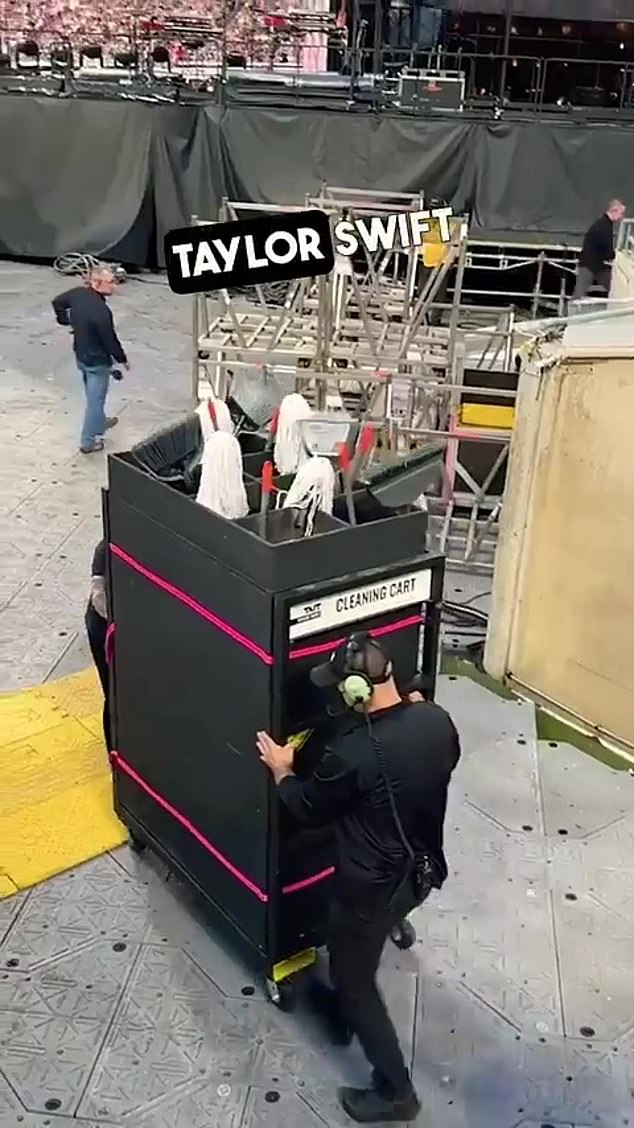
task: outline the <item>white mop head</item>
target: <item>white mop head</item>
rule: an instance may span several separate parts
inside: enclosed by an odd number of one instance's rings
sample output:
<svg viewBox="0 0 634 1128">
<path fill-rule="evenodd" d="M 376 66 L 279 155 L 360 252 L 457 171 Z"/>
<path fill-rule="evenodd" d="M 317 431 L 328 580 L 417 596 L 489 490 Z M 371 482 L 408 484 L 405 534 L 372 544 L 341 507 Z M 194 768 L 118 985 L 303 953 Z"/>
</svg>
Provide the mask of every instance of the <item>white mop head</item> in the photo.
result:
<svg viewBox="0 0 634 1128">
<path fill-rule="evenodd" d="M 206 438 L 203 452 L 201 478 L 196 501 L 221 516 L 231 520 L 247 516 L 249 509 L 243 476 L 242 452 L 238 441 L 234 435 L 218 430 L 210 433 Z"/>
<path fill-rule="evenodd" d="M 299 469 L 289 489 L 283 504 L 283 508 L 309 508 L 313 512 L 319 510 L 332 515 L 336 479 L 334 468 L 328 459 L 314 456 L 304 463 Z"/>
<path fill-rule="evenodd" d="M 203 438 L 206 443 L 209 435 L 217 431 L 233 434 L 234 427 L 227 404 L 212 394 L 208 399 L 201 402 L 196 411 L 200 421 Z"/>
<path fill-rule="evenodd" d="M 312 409 L 303 396 L 294 393 L 284 397 L 280 405 L 274 449 L 274 460 L 276 468 L 281 475 L 294 474 L 308 457 L 302 438 L 301 423 L 312 415 Z"/>
</svg>

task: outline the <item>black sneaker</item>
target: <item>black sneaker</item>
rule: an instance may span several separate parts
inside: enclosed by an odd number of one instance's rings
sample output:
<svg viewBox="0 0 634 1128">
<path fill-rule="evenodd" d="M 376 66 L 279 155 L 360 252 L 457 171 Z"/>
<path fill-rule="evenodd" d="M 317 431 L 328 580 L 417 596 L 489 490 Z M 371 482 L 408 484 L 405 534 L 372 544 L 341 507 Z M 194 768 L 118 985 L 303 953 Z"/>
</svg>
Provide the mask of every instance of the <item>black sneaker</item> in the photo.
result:
<svg viewBox="0 0 634 1128">
<path fill-rule="evenodd" d="M 393 1096 L 393 1090 L 386 1078 L 381 1073 L 374 1068 L 372 1071 L 372 1079 L 371 1088 L 376 1092 L 384 1099 L 390 1101 Z"/>
<path fill-rule="evenodd" d="M 414 1089 L 404 1098 L 389 1098 L 382 1095 L 375 1089 L 363 1089 L 345 1088 L 340 1090 L 339 1097 L 341 1105 L 349 1118 L 358 1123 L 368 1124 L 377 1123 L 410 1123 L 416 1120 L 421 1110 L 420 1103 Z"/>
<path fill-rule="evenodd" d="M 90 446 L 80 446 L 80 453 L 85 454 L 89 454 L 101 452 L 104 450 L 104 442 L 101 440 L 97 440 Z"/>
</svg>

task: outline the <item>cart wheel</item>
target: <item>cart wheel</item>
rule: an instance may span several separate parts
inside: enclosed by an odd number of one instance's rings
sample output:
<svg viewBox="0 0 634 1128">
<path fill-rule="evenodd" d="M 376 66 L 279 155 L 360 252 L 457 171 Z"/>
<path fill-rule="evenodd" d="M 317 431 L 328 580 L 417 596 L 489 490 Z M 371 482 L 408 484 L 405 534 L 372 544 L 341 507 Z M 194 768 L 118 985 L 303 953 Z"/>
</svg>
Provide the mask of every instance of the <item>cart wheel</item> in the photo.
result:
<svg viewBox="0 0 634 1128">
<path fill-rule="evenodd" d="M 417 938 L 415 930 L 411 923 L 407 920 L 402 920 L 393 930 L 391 934 L 391 938 L 396 947 L 402 950 L 409 950 L 415 943 Z"/>
<path fill-rule="evenodd" d="M 128 846 L 134 853 L 141 854 L 146 850 L 146 844 L 130 832 L 128 839 Z"/>
<path fill-rule="evenodd" d="M 267 994 L 271 1002 L 279 1009 L 287 1013 L 293 1011 L 295 1004 L 295 991 L 294 984 L 289 980 L 284 981 L 277 983 L 273 980 L 266 978 L 266 988 Z"/>
</svg>

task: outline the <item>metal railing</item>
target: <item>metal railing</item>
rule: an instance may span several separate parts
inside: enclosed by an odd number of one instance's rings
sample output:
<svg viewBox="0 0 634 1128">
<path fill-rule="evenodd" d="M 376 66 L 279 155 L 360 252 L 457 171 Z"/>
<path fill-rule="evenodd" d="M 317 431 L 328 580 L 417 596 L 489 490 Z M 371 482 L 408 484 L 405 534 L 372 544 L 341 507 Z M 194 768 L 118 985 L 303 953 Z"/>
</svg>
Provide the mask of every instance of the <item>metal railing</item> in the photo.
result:
<svg viewBox="0 0 634 1128">
<path fill-rule="evenodd" d="M 467 103 L 497 98 L 506 105 L 533 110 L 576 108 L 613 110 L 634 109 L 634 61 L 623 62 L 600 59 L 572 59 L 564 57 L 545 57 L 508 54 L 456 52 L 452 53 L 438 52 L 412 56 L 411 52 L 385 52 L 384 71 L 406 65 L 435 72 L 462 71 L 465 75 L 465 99 Z M 577 96 L 580 91 L 604 96 L 604 104 L 581 102 Z M 390 53 L 398 56 L 392 62 L 389 57 Z"/>
<path fill-rule="evenodd" d="M 498 112 L 509 109 L 527 113 L 555 112 L 600 117 L 616 113 L 634 113 L 634 60 L 558 57 L 455 50 L 426 52 L 381 45 L 380 50 L 344 40 L 341 30 L 333 27 L 331 18 L 298 19 L 288 44 L 255 21 L 252 36 L 227 17 L 228 4 L 219 3 L 221 29 L 198 51 L 190 51 L 181 63 L 172 62 L 173 70 L 199 68 L 225 77 L 231 57 L 242 56 L 245 66 L 232 71 L 232 81 L 246 81 L 257 72 L 261 76 L 288 80 L 279 90 L 284 99 L 305 98 L 308 88 L 326 92 L 330 84 L 342 98 L 370 102 L 378 109 L 398 108 L 398 79 L 405 73 L 427 72 L 430 78 L 464 74 L 466 109 Z M 62 43 L 71 47 L 76 69 L 79 44 L 56 32 L 14 26 L 0 19 L 0 38 L 3 52 L 11 54 L 13 65 L 17 42 L 33 38 L 42 52 L 33 69 L 48 70 L 50 50 Z M 171 38 L 159 28 L 151 34 L 144 29 L 143 22 L 131 12 L 116 34 L 117 47 L 138 51 L 142 70 L 150 47 Z M 95 20 L 94 40 L 102 43 L 105 58 L 114 50 L 114 42 L 101 42 L 99 22 Z M 315 74 L 315 59 L 319 56 L 327 73 Z M 408 113 L 430 112 L 428 108 L 409 108 Z"/>
<path fill-rule="evenodd" d="M 421 73 L 433 80 L 465 75 L 464 105 L 467 110 L 512 109 L 527 113 L 555 112 L 562 115 L 571 113 L 602 117 L 617 112 L 634 114 L 634 61 L 619 61 L 469 52 L 421 52 L 387 47 L 383 49 L 379 72 L 373 73 L 371 65 L 376 63 L 375 52 L 364 47 L 355 52 L 330 47 L 328 52 L 330 73 L 310 77 L 302 65 L 302 49 L 298 48 L 295 81 L 284 87 L 284 98 L 304 98 L 309 85 L 314 91 L 316 78 L 321 79 L 321 87 L 325 93 L 330 82 L 336 95 L 335 78 L 344 79 L 340 96 L 372 103 L 379 109 L 396 105 L 399 77 L 405 73 Z M 240 72 L 244 82 L 248 83 L 251 69 L 248 65 Z M 272 79 L 281 67 L 274 66 L 269 74 Z M 410 108 L 409 113 L 431 112 Z"/>
</svg>

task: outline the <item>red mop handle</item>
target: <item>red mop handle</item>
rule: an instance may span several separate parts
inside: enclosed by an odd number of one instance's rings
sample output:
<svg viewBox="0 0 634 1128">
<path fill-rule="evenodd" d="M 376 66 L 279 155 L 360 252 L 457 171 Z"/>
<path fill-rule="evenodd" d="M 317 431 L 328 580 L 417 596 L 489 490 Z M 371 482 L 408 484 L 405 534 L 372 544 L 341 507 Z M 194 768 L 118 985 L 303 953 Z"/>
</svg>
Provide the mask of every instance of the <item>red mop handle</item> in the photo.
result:
<svg viewBox="0 0 634 1128">
<path fill-rule="evenodd" d="M 359 448 L 363 454 L 369 453 L 374 444 L 375 438 L 374 428 L 368 424 L 367 426 L 363 428 L 359 444 Z"/>
<path fill-rule="evenodd" d="M 270 500 L 270 496 L 273 491 L 273 481 L 274 471 L 273 462 L 266 460 L 262 466 L 261 481 L 261 498 L 260 513 L 266 513 L 269 507 Z"/>
<path fill-rule="evenodd" d="M 218 431 L 218 424 L 217 413 L 215 405 L 212 400 L 207 401 L 208 412 L 211 422 L 213 426 L 214 430 Z"/>
<path fill-rule="evenodd" d="M 270 500 L 270 496 L 273 490 L 273 477 L 274 471 L 273 462 L 266 460 L 263 465 L 261 476 L 261 497 L 259 519 L 259 535 L 266 540 L 267 530 L 267 523 Z"/>
<path fill-rule="evenodd" d="M 273 485 L 274 469 L 272 461 L 267 461 L 263 464 L 262 471 L 262 489 L 268 496 L 273 490 Z"/>
<path fill-rule="evenodd" d="M 356 478 L 360 464 L 365 456 L 370 453 L 374 445 L 375 439 L 375 434 L 374 429 L 370 426 L 366 426 L 362 430 L 355 453 L 353 458 L 350 472 L 353 478 Z"/>
<path fill-rule="evenodd" d="M 351 467 L 351 458 L 349 450 L 345 443 L 338 444 L 338 453 L 340 468 L 344 474 L 349 474 Z"/>
<path fill-rule="evenodd" d="M 352 461 L 350 456 L 350 452 L 346 444 L 342 443 L 339 447 L 339 460 L 343 478 L 343 484 L 349 523 L 354 527 L 357 523 L 354 505 L 353 492 Z"/>
</svg>

